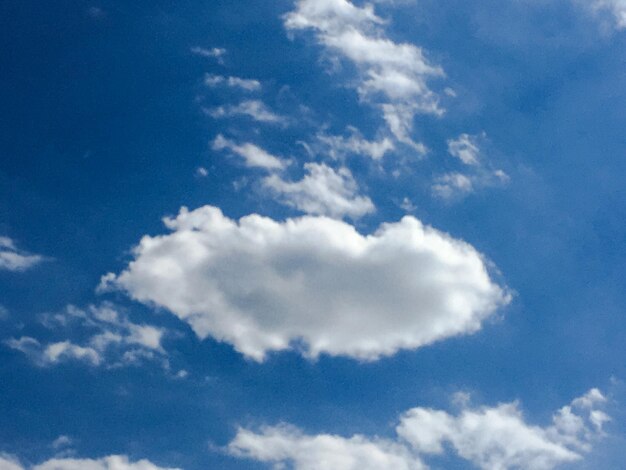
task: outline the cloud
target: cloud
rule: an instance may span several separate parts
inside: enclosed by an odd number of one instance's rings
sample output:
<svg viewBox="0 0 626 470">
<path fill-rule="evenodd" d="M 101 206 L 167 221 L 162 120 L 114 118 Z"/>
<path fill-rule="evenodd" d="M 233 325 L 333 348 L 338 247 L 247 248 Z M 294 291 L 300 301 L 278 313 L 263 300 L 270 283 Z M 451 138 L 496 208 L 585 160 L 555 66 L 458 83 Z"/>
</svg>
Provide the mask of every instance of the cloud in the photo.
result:
<svg viewBox="0 0 626 470">
<path fill-rule="evenodd" d="M 413 141 L 410 136 L 413 119 L 416 113 L 440 115 L 444 112 L 440 107 L 438 95 L 431 90 L 427 84 L 428 78 L 445 76 L 442 68 L 429 63 L 420 47 L 406 43 L 397 43 L 387 37 L 382 27 L 386 21 L 376 15 L 371 5 L 359 7 L 346 0 L 299 0 L 294 10 L 283 17 L 287 31 L 312 29 L 316 34 L 317 41 L 331 53 L 352 63 L 358 70 L 357 92 L 362 100 L 382 109 L 386 121 L 390 130 L 398 140 L 413 147 L 420 152 L 424 151 L 424 146 Z"/>
<path fill-rule="evenodd" d="M 238 144 L 231 140 L 225 138 L 222 134 L 218 134 L 212 144 L 212 149 L 218 151 L 226 149 L 243 158 L 245 165 L 250 168 L 262 168 L 268 170 L 279 170 L 283 169 L 287 166 L 288 162 L 280 158 L 270 154 L 261 148 L 253 144 L 249 143 Z"/>
<path fill-rule="evenodd" d="M 78 326 L 89 333 L 89 339 L 83 344 L 77 344 L 69 340 L 65 340 L 43 344 L 37 339 L 27 336 L 17 339 L 13 338 L 5 341 L 6 345 L 25 354 L 36 364 L 42 367 L 54 365 L 65 361 L 78 360 L 93 366 L 100 366 L 109 359 L 114 366 L 133 363 L 165 354 L 160 342 L 166 330 L 149 325 L 132 323 L 126 316 L 121 314 L 112 304 L 105 303 L 99 306 L 90 306 L 85 310 L 69 305 L 64 312 L 56 314 L 43 315 L 43 324 L 54 331 L 60 327 Z"/>
<path fill-rule="evenodd" d="M 213 58 L 217 60 L 219 64 L 224 64 L 223 57 L 227 54 L 227 50 L 223 48 L 214 47 L 209 49 L 197 46 L 191 48 L 190 51 L 193 54 L 202 57 L 209 58 Z"/>
<path fill-rule="evenodd" d="M 401 349 L 414 349 L 449 337 L 477 332 L 484 320 L 511 300 L 507 291 L 491 280 L 483 257 L 470 245 L 425 225 L 409 215 L 396 223 L 383 224 L 375 233 L 363 237 L 352 225 L 325 217 L 307 216 L 282 222 L 254 214 L 236 221 L 228 218 L 216 207 L 206 206 L 190 212 L 183 207 L 177 217 L 163 220 L 172 233 L 160 236 L 144 236 L 134 251 L 135 258 L 122 273 L 103 276 L 101 289 L 121 288 L 134 299 L 147 304 L 164 307 L 189 324 L 200 338 L 210 337 L 232 344 L 236 350 L 258 361 L 263 360 L 267 352 L 285 350 L 297 344 L 304 355 L 314 358 L 323 353 L 370 360 L 393 354 Z"/>
<path fill-rule="evenodd" d="M 626 0 L 591 0 L 588 4 L 595 12 L 605 12 L 609 14 L 613 17 L 614 24 L 616 29 L 626 29 Z"/>
<path fill-rule="evenodd" d="M 456 139 L 449 139 L 447 142 L 450 155 L 457 157 L 466 165 L 477 165 L 480 163 L 479 158 L 480 151 L 478 142 L 476 137 L 465 133 L 463 133 Z"/>
<path fill-rule="evenodd" d="M 44 260 L 42 256 L 32 254 L 19 250 L 16 246 L 13 240 L 7 237 L 0 237 L 0 270 L 17 271 L 24 271 L 38 264 Z"/>
<path fill-rule="evenodd" d="M 425 469 L 429 468 L 426 462 L 432 455 L 443 455 L 450 452 L 484 470 L 550 470 L 562 464 L 581 460 L 583 453 L 591 450 L 591 444 L 603 435 L 602 430 L 592 423 L 592 413 L 602 411 L 577 406 L 575 399 L 571 404 L 563 407 L 553 415 L 552 423 L 544 427 L 527 424 L 517 403 L 500 404 L 493 407 L 472 408 L 467 402 L 462 402 L 460 412 L 455 416 L 445 411 L 426 408 L 413 408 L 402 415 L 394 439 L 371 438 L 359 435 L 348 438 L 330 434 L 306 435 L 295 427 L 284 425 L 262 428 L 257 432 L 240 427 L 228 447 L 230 455 L 278 465 L 292 464 L 294 470 L 324 470 L 330 467 L 334 470 Z M 595 388 L 590 393 L 602 396 Z M 603 400 L 593 404 L 601 404 Z"/>
<path fill-rule="evenodd" d="M 324 164 L 312 163 L 305 163 L 304 168 L 307 173 L 302 180 L 295 182 L 285 181 L 281 176 L 274 174 L 263 179 L 262 183 L 264 187 L 277 196 L 282 203 L 295 208 L 307 214 L 324 215 L 335 218 L 350 217 L 354 220 L 375 210 L 373 203 L 368 197 L 358 195 L 358 187 L 350 171 L 345 166 L 336 171 Z"/>
<path fill-rule="evenodd" d="M 227 118 L 235 116 L 247 116 L 258 122 L 268 123 L 285 124 L 286 120 L 285 118 L 276 114 L 272 111 L 262 102 L 258 100 L 247 100 L 235 105 L 220 106 L 215 108 L 205 110 L 207 114 L 216 119 L 223 118 Z"/>
<path fill-rule="evenodd" d="M 36 465 L 26 467 L 21 465 L 18 460 L 12 457 L 4 455 L 0 455 L 0 470 L 181 470 L 179 469 L 160 467 L 147 460 L 140 460 L 132 463 L 126 456 L 114 455 L 97 459 L 75 459 L 65 458 L 59 459 L 55 458 Z"/>
<path fill-rule="evenodd" d="M 506 184 L 510 178 L 504 171 L 493 167 L 484 154 L 483 148 L 488 142 L 487 135 L 483 133 L 476 135 L 471 135 L 464 133 L 455 138 L 447 141 L 449 154 L 462 164 L 462 169 L 458 171 L 453 171 L 436 177 L 431 187 L 433 195 L 447 201 L 459 200 L 476 191 L 482 189 Z"/>
<path fill-rule="evenodd" d="M 385 154 L 395 149 L 395 145 L 391 139 L 387 137 L 374 141 L 366 140 L 355 128 L 348 128 L 352 132 L 348 137 L 331 135 L 320 133 L 317 136 L 318 141 L 324 145 L 326 151 L 331 158 L 336 159 L 342 158 L 346 155 L 351 154 L 368 156 L 375 160 L 379 160 L 383 158 Z"/>
<path fill-rule="evenodd" d="M 219 75 L 206 74 L 204 82 L 209 88 L 225 85 L 232 88 L 240 88 L 246 91 L 255 91 L 261 89 L 261 84 L 258 80 L 250 79 L 246 79 L 230 76 L 231 77 L 226 77 Z"/>
</svg>

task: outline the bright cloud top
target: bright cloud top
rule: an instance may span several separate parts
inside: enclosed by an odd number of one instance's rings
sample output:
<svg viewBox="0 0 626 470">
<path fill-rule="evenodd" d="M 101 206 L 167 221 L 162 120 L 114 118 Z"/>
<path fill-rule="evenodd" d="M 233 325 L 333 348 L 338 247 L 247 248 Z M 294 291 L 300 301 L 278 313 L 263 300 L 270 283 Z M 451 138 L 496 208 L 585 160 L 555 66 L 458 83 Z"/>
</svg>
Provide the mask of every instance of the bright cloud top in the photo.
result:
<svg viewBox="0 0 626 470">
<path fill-rule="evenodd" d="M 281 176 L 274 174 L 265 178 L 262 183 L 264 187 L 277 196 L 280 201 L 299 210 L 308 214 L 325 215 L 335 218 L 342 218 L 346 216 L 356 219 L 374 211 L 374 206 L 369 197 L 358 195 L 358 186 L 349 169 L 345 167 L 335 170 L 324 164 L 306 163 L 304 167 L 307 173 L 302 180 L 295 182 L 285 181 Z"/>
<path fill-rule="evenodd" d="M 0 455 L 0 470 L 102 470 L 181 470 L 179 469 L 160 467 L 146 460 L 141 460 L 134 462 L 129 461 L 128 457 L 116 455 L 106 457 L 99 459 L 52 459 L 37 465 L 25 467 L 16 459 L 5 455 Z"/>
<path fill-rule="evenodd" d="M 501 404 L 494 407 L 472 408 L 465 404 L 456 416 L 445 411 L 422 408 L 411 409 L 403 415 L 396 429 L 397 437 L 393 439 L 370 438 L 359 435 L 348 438 L 329 434 L 307 435 L 293 427 L 283 425 L 262 428 L 257 432 L 241 427 L 228 448 L 232 455 L 278 465 L 291 463 L 295 470 L 324 470 L 330 468 L 337 470 L 379 470 L 391 468 L 403 470 L 421 470 L 429 468 L 426 461 L 429 456 L 444 454 L 448 448 L 461 458 L 484 470 L 551 470 L 559 465 L 580 460 L 583 453 L 591 450 L 592 443 L 603 435 L 602 423 L 610 418 L 599 408 L 606 399 L 596 388 L 583 397 L 562 408 L 555 413 L 551 424 L 544 427 L 527 424 L 516 403 Z M 588 401 L 587 405 L 582 405 L 580 399 Z"/>
<path fill-rule="evenodd" d="M 40 263 L 44 259 L 42 256 L 32 254 L 19 250 L 16 246 L 13 240 L 7 237 L 0 237 L 0 270 L 17 271 L 24 271 Z"/>
<path fill-rule="evenodd" d="M 301 30 L 310 29 L 315 31 L 318 42 L 335 54 L 353 63 L 359 71 L 358 93 L 364 101 L 380 106 L 389 128 L 398 141 L 412 146 L 421 152 L 425 150 L 423 146 L 412 141 L 410 134 L 414 115 L 419 112 L 440 115 L 443 111 L 439 105 L 439 97 L 428 87 L 427 80 L 431 77 L 439 77 L 445 74 L 440 67 L 431 65 L 425 57 L 422 49 L 412 44 L 394 42 L 386 36 L 382 28 L 384 20 L 376 15 L 371 5 L 367 5 L 361 8 L 346 0 L 300 0 L 293 11 L 284 16 L 285 27 L 289 30 Z"/>
<path fill-rule="evenodd" d="M 254 214 L 236 221 L 228 218 L 216 207 L 206 206 L 190 212 L 184 207 L 177 217 L 163 220 L 172 234 L 153 237 L 145 236 L 134 250 L 135 260 L 119 275 L 104 276 L 102 286 L 123 289 L 138 301 L 167 308 L 190 325 L 201 338 L 209 336 L 229 343 L 246 356 L 262 361 L 267 352 L 289 349 L 294 343 L 302 343 L 303 354 L 313 358 L 322 353 L 372 360 L 402 349 L 414 349 L 448 337 L 476 332 L 484 320 L 509 301 L 508 292 L 491 280 L 482 256 L 471 246 L 423 224 L 413 217 L 405 217 L 400 222 L 384 224 L 373 235 L 363 236 L 347 223 L 329 218 L 307 216 L 282 222 Z"/>
<path fill-rule="evenodd" d="M 38 366 L 49 366 L 71 360 L 83 361 L 92 366 L 100 366 L 110 359 L 110 365 L 127 365 L 158 357 L 164 354 L 161 343 L 165 330 L 149 325 L 133 323 L 110 304 L 104 304 L 100 306 L 91 306 L 84 310 L 69 305 L 66 310 L 61 313 L 43 316 L 43 324 L 53 331 L 60 327 L 78 326 L 91 333 L 85 344 L 78 344 L 66 339 L 45 344 L 34 338 L 28 336 L 6 340 L 5 344 L 11 348 L 23 352 Z"/>
</svg>

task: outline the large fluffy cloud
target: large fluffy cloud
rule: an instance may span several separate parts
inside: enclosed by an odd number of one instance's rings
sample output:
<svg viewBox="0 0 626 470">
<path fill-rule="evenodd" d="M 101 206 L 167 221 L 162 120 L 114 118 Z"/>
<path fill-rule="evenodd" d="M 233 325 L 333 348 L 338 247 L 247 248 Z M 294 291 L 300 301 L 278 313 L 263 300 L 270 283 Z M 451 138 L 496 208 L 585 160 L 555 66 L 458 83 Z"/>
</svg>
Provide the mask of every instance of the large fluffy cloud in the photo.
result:
<svg viewBox="0 0 626 470">
<path fill-rule="evenodd" d="M 527 424 L 516 402 L 491 407 L 473 408 L 465 404 L 456 416 L 445 411 L 422 408 L 411 409 L 403 415 L 396 429 L 397 435 L 394 439 L 369 438 L 359 435 L 348 438 L 330 434 L 306 435 L 294 427 L 283 425 L 262 428 L 258 431 L 240 428 L 228 448 L 232 455 L 278 465 L 291 463 L 295 470 L 340 470 L 427 469 L 428 456 L 444 454 L 448 449 L 483 470 L 550 470 L 561 464 L 580 460 L 595 440 L 603 435 L 602 423 L 609 418 L 599 408 L 606 399 L 596 388 L 559 410 L 553 416 L 552 423 L 544 427 Z"/>
<path fill-rule="evenodd" d="M 364 236 L 348 223 L 328 218 L 307 216 L 282 222 L 258 215 L 249 215 L 236 221 L 224 216 L 219 208 L 206 206 L 190 212 L 184 207 L 177 217 L 163 220 L 172 233 L 156 237 L 145 236 L 134 250 L 135 258 L 120 275 L 107 274 L 103 279 L 102 288 L 122 288 L 138 301 L 164 307 L 188 323 L 201 338 L 209 336 L 228 343 L 247 356 L 261 361 L 268 351 L 285 350 L 297 342 L 308 357 L 315 357 L 322 353 L 372 360 L 404 348 L 413 349 L 448 337 L 475 332 L 481 327 L 481 322 L 510 300 L 507 292 L 490 278 L 483 257 L 470 245 L 425 225 L 409 216 L 396 223 L 383 224 L 374 234 Z"/>
<path fill-rule="evenodd" d="M 314 30 L 319 43 L 338 56 L 349 61 L 356 66 L 359 72 L 359 79 L 356 87 L 361 99 L 379 106 L 390 130 L 397 140 L 413 147 L 421 153 L 425 150 L 424 146 L 413 141 L 410 136 L 414 114 L 419 112 L 439 115 L 443 112 L 439 105 L 439 97 L 428 87 L 427 80 L 432 77 L 443 76 L 443 70 L 439 67 L 430 64 L 420 47 L 406 43 L 397 43 L 388 38 L 382 28 L 384 20 L 376 15 L 370 4 L 361 8 L 346 0 L 299 0 L 294 10 L 284 16 L 285 26 L 288 30 Z"/>
<path fill-rule="evenodd" d="M 141 460 L 134 462 L 129 461 L 128 457 L 116 455 L 106 457 L 99 459 L 52 459 L 37 465 L 26 467 L 22 466 L 17 459 L 5 455 L 0 457 L 0 470 L 100 470 L 179 470 L 179 469 L 160 467 L 146 460 Z"/>
</svg>

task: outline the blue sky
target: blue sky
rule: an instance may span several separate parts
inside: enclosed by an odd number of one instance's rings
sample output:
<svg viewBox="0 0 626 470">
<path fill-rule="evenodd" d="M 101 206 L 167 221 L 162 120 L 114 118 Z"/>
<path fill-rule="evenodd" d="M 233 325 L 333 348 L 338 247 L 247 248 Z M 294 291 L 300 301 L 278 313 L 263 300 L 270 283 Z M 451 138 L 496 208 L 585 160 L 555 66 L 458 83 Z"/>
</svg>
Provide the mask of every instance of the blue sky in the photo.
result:
<svg viewBox="0 0 626 470">
<path fill-rule="evenodd" d="M 626 107 L 626 5 L 620 0 L 508 0 L 490 1 L 378 0 L 371 3 L 344 0 L 67 2 L 4 2 L 0 15 L 0 470 L 319 469 L 619 469 L 624 459 L 626 303 L 623 275 L 626 264 L 625 141 Z"/>
</svg>

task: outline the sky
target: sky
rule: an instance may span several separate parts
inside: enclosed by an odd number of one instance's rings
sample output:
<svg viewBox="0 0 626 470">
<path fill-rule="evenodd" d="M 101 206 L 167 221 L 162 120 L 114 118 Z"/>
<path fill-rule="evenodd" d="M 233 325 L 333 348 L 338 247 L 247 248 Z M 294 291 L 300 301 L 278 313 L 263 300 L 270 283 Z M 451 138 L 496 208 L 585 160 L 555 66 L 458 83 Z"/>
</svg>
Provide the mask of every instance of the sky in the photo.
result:
<svg viewBox="0 0 626 470">
<path fill-rule="evenodd" d="M 154 470 L 169 469 L 418 470 L 433 469 L 531 470 L 621 468 L 626 441 L 626 292 L 623 279 L 626 266 L 626 79 L 626 3 L 622 0 L 410 0 L 142 1 L 24 1 L 0 3 L 0 470 Z"/>
</svg>

